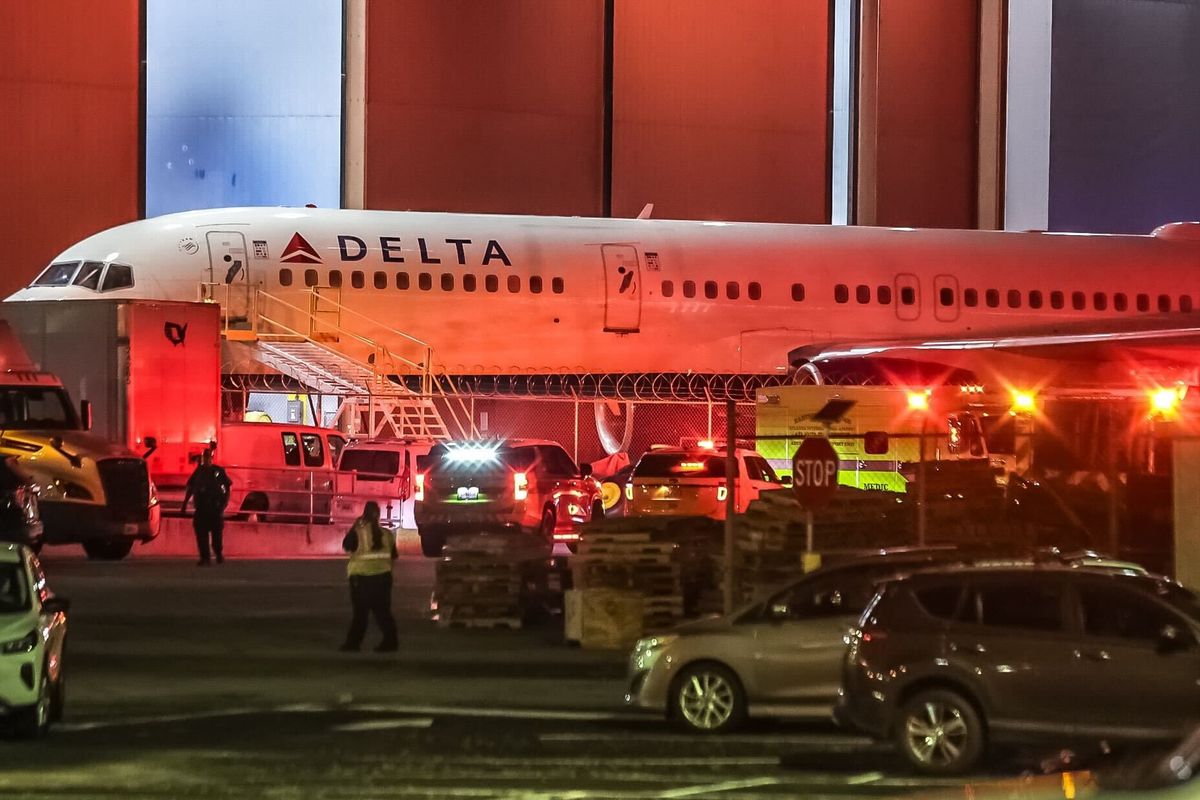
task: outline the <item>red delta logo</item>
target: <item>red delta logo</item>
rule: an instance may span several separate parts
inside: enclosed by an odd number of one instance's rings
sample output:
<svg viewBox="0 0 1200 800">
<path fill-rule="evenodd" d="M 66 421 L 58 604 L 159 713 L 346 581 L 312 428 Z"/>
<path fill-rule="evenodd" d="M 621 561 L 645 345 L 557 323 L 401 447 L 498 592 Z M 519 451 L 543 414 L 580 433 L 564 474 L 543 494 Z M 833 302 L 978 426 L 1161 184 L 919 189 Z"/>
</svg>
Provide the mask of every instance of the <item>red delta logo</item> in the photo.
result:
<svg viewBox="0 0 1200 800">
<path fill-rule="evenodd" d="M 281 262 L 295 263 L 316 264 L 323 263 L 316 250 L 304 238 L 300 233 L 295 232 L 284 249 L 280 258 Z"/>
</svg>

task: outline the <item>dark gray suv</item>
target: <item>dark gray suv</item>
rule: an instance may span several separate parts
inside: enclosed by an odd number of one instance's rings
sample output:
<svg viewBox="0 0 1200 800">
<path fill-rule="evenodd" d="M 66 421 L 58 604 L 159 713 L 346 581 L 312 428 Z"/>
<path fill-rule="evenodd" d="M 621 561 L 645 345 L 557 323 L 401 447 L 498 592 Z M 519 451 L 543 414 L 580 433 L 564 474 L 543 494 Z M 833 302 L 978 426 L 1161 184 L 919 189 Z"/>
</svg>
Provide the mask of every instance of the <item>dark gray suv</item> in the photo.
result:
<svg viewBox="0 0 1200 800">
<path fill-rule="evenodd" d="M 1044 565 L 923 572 L 882 585 L 852 632 L 844 663 L 843 687 L 837 719 L 881 739 L 890 738 L 910 763 L 923 772 L 949 774 L 971 769 L 994 741 L 1050 740 L 1063 743 L 1178 738 L 1200 721 L 1200 602 L 1194 594 L 1164 578 L 1111 569 Z"/>
</svg>

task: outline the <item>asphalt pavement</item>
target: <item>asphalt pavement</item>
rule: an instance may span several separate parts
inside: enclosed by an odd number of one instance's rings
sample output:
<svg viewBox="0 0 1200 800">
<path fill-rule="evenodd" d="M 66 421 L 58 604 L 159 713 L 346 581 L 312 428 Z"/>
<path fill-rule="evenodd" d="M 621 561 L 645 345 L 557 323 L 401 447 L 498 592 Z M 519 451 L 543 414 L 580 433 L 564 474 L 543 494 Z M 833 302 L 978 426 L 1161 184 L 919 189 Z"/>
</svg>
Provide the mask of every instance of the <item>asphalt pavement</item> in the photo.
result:
<svg viewBox="0 0 1200 800">
<path fill-rule="evenodd" d="M 189 561 L 134 558 L 118 563 L 92 562 L 53 548 L 44 557 L 51 587 L 72 601 L 67 644 L 68 705 L 65 720 L 40 742 L 0 741 L 0 797 L 87 798 L 253 797 L 258 798 L 735 798 L 807 796 L 868 797 L 964 793 L 963 780 L 921 778 L 906 772 L 886 748 L 826 725 L 760 724 L 733 736 L 698 737 L 677 732 L 660 719 L 623 708 L 624 653 L 587 651 L 564 645 L 555 622 L 520 631 L 441 629 L 428 622 L 433 562 L 404 557 L 397 568 L 394 604 L 403 643 L 396 654 L 361 653 L 337 653 L 349 614 L 343 562 L 336 560 L 233 561 L 203 569 Z M 1060 778 L 1018 778 L 1008 771 L 971 779 L 1026 791 L 1040 786 L 1061 797 Z"/>
</svg>

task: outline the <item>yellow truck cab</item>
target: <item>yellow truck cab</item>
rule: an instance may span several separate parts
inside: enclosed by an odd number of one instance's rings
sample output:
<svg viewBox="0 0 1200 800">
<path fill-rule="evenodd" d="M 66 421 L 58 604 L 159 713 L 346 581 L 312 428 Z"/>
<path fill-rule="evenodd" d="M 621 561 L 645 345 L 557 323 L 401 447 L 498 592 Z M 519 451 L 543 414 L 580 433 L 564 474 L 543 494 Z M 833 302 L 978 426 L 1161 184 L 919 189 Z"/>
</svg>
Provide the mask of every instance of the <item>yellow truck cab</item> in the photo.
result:
<svg viewBox="0 0 1200 800">
<path fill-rule="evenodd" d="M 126 448 L 90 433 L 91 406 L 85 400 L 77 413 L 59 379 L 53 374 L 37 371 L 7 326 L 0 322 L 0 455 L 11 456 L 35 479 L 46 544 L 80 543 L 90 558 L 119 559 L 127 555 L 136 541 L 150 541 L 159 531 L 159 505 L 144 459 Z"/>
</svg>

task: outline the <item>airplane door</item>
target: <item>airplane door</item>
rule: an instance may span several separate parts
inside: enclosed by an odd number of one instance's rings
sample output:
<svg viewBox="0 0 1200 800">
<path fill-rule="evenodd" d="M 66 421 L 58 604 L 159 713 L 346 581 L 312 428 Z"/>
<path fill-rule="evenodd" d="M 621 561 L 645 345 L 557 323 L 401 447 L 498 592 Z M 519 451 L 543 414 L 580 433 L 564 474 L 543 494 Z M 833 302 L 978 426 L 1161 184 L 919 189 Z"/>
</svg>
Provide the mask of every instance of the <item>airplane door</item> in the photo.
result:
<svg viewBox="0 0 1200 800">
<path fill-rule="evenodd" d="M 905 321 L 914 321 L 919 318 L 921 302 L 919 280 L 914 274 L 897 274 L 895 281 L 894 301 L 896 313 L 898 318 Z"/>
<path fill-rule="evenodd" d="M 602 245 L 604 268 L 605 302 L 605 319 L 604 328 L 605 332 L 626 333 L 638 332 L 640 324 L 642 288 L 638 258 L 636 248 L 628 245 Z"/>
<path fill-rule="evenodd" d="M 246 252 L 244 235 L 240 232 L 209 231 L 206 236 L 211 258 L 203 279 L 209 284 L 212 299 L 225 303 L 225 314 L 231 327 L 244 327 L 249 323 L 252 288 L 249 273 L 249 262 Z"/>
<path fill-rule="evenodd" d="M 959 313 L 959 299 L 958 282 L 955 276 L 948 275 L 939 275 L 934 277 L 934 313 L 937 321 L 950 322 L 957 320 Z"/>
</svg>

